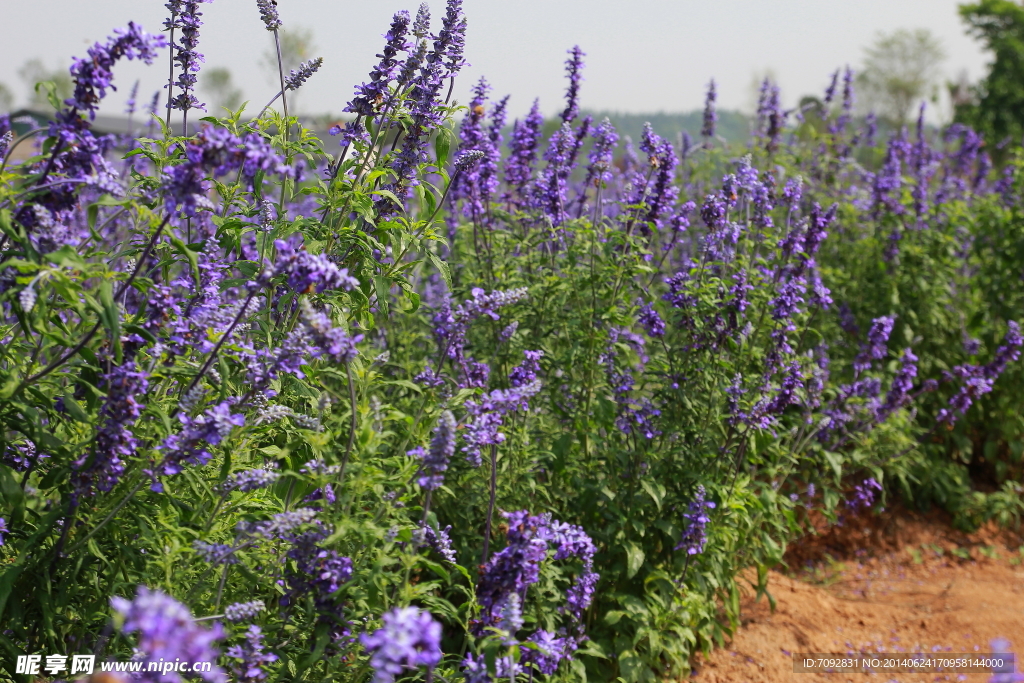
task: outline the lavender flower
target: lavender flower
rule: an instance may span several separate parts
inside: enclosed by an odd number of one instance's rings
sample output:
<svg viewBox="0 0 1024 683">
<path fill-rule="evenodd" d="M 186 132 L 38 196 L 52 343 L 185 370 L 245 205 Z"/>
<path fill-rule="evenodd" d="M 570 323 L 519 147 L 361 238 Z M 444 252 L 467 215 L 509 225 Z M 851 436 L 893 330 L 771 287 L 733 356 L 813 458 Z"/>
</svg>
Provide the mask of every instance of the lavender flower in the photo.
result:
<svg viewBox="0 0 1024 683">
<path fill-rule="evenodd" d="M 499 339 L 501 343 L 506 343 L 511 340 L 515 333 L 518 328 L 518 321 L 514 321 L 505 327 L 499 335 Z"/>
<path fill-rule="evenodd" d="M 465 172 L 474 167 L 485 156 L 485 152 L 478 150 L 467 150 L 459 154 L 456 158 L 454 166 L 457 172 Z"/>
<path fill-rule="evenodd" d="M 422 2 L 419 7 L 412 27 L 411 32 L 417 39 L 421 40 L 426 37 L 429 31 L 430 19 L 430 11 L 429 6 L 426 2 Z"/>
<path fill-rule="evenodd" d="M 1020 683 L 1024 682 L 1024 674 L 1016 672 L 1016 661 L 1012 649 L 1011 643 L 1006 638 L 996 638 L 991 641 L 990 648 L 993 654 L 1009 655 L 1003 659 L 1003 665 L 998 667 L 993 668 L 993 676 L 989 679 L 988 683 Z"/>
<path fill-rule="evenodd" d="M 883 359 L 888 352 L 887 343 L 895 321 L 895 316 L 884 316 L 873 320 L 866 345 L 864 345 L 854 361 L 853 367 L 856 375 L 859 375 L 870 368 L 873 361 Z"/>
<path fill-rule="evenodd" d="M 123 631 L 138 633 L 138 648 L 144 655 L 147 661 L 165 661 L 216 662 L 219 655 L 214 643 L 224 638 L 223 628 L 217 622 L 208 630 L 198 625 L 187 607 L 161 591 L 149 589 L 140 585 L 136 597 L 131 601 L 117 596 L 111 599 L 111 604 L 123 621 Z M 227 679 L 222 669 L 214 665 L 210 671 L 200 672 L 200 676 L 210 683 L 226 683 Z M 183 680 L 176 672 L 170 672 L 147 678 L 152 681 L 176 682 Z"/>
<path fill-rule="evenodd" d="M 521 601 L 518 594 L 512 593 L 504 601 L 499 611 L 499 616 L 497 624 L 497 628 L 507 633 L 508 637 L 503 640 L 507 644 L 511 644 L 515 642 L 515 634 L 523 627 L 523 618 Z"/>
<path fill-rule="evenodd" d="M 688 555 L 694 555 L 701 554 L 704 550 L 707 539 L 706 534 L 706 526 L 710 519 L 707 510 L 716 508 L 715 502 L 705 500 L 706 493 L 703 485 L 698 485 L 693 499 L 688 506 L 688 512 L 684 514 L 685 527 L 680 543 L 675 546 L 675 550 L 684 549 Z"/>
<path fill-rule="evenodd" d="M 231 646 L 225 654 L 229 657 L 241 660 L 238 664 L 232 667 L 235 680 L 241 683 L 257 683 L 266 679 L 267 673 L 262 667 L 279 659 L 276 655 L 264 651 L 263 636 L 260 627 L 251 624 L 246 633 L 246 639 L 244 644 Z"/>
<path fill-rule="evenodd" d="M 350 558 L 341 556 L 334 550 L 326 549 L 317 544 L 327 535 L 323 529 L 315 529 L 304 533 L 293 539 L 294 547 L 288 552 L 288 556 L 296 561 L 298 572 L 288 575 L 292 596 L 313 593 L 316 602 L 322 609 L 327 609 L 334 593 L 352 577 L 353 566 Z"/>
<path fill-rule="evenodd" d="M 179 413 L 178 418 L 182 425 L 182 431 L 167 437 L 161 446 L 164 456 L 161 462 L 149 473 L 153 479 L 151 489 L 158 492 L 163 490 L 162 484 L 156 480 L 157 473 L 168 476 L 180 473 L 182 463 L 197 465 L 205 465 L 212 457 L 206 446 L 216 446 L 228 437 L 235 427 L 243 426 L 245 422 L 243 415 L 230 412 L 234 401 L 223 401 L 218 404 L 210 407 L 202 414 L 194 418 L 184 413 Z"/>
<path fill-rule="evenodd" d="M 510 153 L 505 163 L 505 180 L 509 189 L 508 200 L 521 196 L 533 173 L 533 168 L 536 161 L 536 152 L 540 137 L 540 131 L 544 121 L 539 110 L 539 101 L 535 100 L 529 114 L 522 122 L 516 120 L 509 144 Z"/>
<path fill-rule="evenodd" d="M 442 20 L 442 29 L 434 39 L 433 57 L 436 62 L 443 65 L 443 69 L 440 73 L 442 79 L 452 78 L 467 64 L 463 57 L 467 24 L 462 9 L 462 0 L 447 0 L 445 16 Z"/>
<path fill-rule="evenodd" d="M 370 655 L 370 664 L 374 671 L 374 683 L 393 683 L 396 676 L 408 669 L 415 669 L 423 665 L 432 670 L 441 660 L 442 654 L 440 647 L 441 626 L 429 613 L 413 606 L 392 609 L 382 616 L 384 626 L 372 634 L 362 634 L 359 639 Z"/>
<path fill-rule="evenodd" d="M 569 86 L 566 95 L 567 105 L 561 116 L 563 123 L 570 123 L 577 118 L 579 109 L 578 99 L 579 85 L 582 79 L 581 71 L 583 66 L 582 58 L 586 54 L 577 46 L 575 46 L 569 51 L 570 57 L 566 62 L 566 70 L 569 80 Z"/>
<path fill-rule="evenodd" d="M 219 176 L 240 170 L 247 177 L 252 178 L 258 171 L 271 172 L 287 172 L 282 159 L 262 137 L 253 132 L 240 139 L 223 128 L 204 127 L 185 146 L 185 162 L 165 169 L 162 189 L 166 211 L 173 214 L 180 203 L 182 213 L 188 216 L 194 216 L 198 207 L 213 208 L 207 197 L 209 186 L 206 180 L 207 174 Z"/>
<path fill-rule="evenodd" d="M 364 83 L 356 88 L 356 94 L 352 101 L 345 107 L 344 111 L 355 113 L 360 116 L 373 115 L 383 107 L 389 98 L 388 86 L 399 66 L 398 53 L 409 48 L 406 39 L 410 21 L 409 13 L 403 10 L 394 14 L 389 31 L 384 35 L 386 42 L 383 51 L 379 56 L 381 60 L 370 73 L 370 83 Z"/>
<path fill-rule="evenodd" d="M 256 0 L 257 6 L 260 12 L 261 18 L 265 25 L 267 31 L 274 31 L 281 27 L 282 23 L 279 17 L 276 0 Z"/>
<path fill-rule="evenodd" d="M 236 472 L 230 475 L 218 488 L 222 491 L 226 492 L 234 490 L 245 492 L 267 487 L 276 482 L 280 478 L 281 473 L 275 470 L 269 469 L 252 469 Z"/>
<path fill-rule="evenodd" d="M 569 657 L 572 651 L 567 646 L 570 639 L 557 637 L 552 633 L 543 629 L 539 629 L 527 639 L 539 649 L 523 649 L 521 661 L 525 664 L 532 664 L 541 674 L 552 675 L 556 673 L 561 660 Z"/>
<path fill-rule="evenodd" d="M 4 546 L 6 535 L 10 534 L 7 526 L 4 518 L 0 517 L 0 546 Z"/>
<path fill-rule="evenodd" d="M 452 565 L 457 564 L 457 556 L 451 544 L 450 533 L 452 527 L 449 525 L 444 529 L 436 530 L 431 526 L 425 524 L 420 527 L 423 536 L 424 544 L 434 550 L 447 562 Z"/>
<path fill-rule="evenodd" d="M 445 410 L 441 414 L 434 432 L 429 451 L 419 447 L 409 452 L 409 454 L 419 457 L 422 461 L 418 483 L 422 488 L 429 490 L 435 490 L 443 484 L 444 474 L 455 449 L 456 433 L 456 421 L 451 411 Z"/>
<path fill-rule="evenodd" d="M 14 137 L 13 131 L 7 130 L 0 138 L 0 160 L 3 160 L 6 156 L 8 150 L 13 141 Z"/>
<path fill-rule="evenodd" d="M 540 359 L 544 355 L 543 351 L 537 350 L 525 350 L 524 353 L 525 358 L 524 362 L 512 369 L 509 374 L 509 379 L 511 386 L 515 388 L 522 387 L 532 384 L 537 379 L 537 375 L 540 370 Z"/>
<path fill-rule="evenodd" d="M 270 520 L 258 522 L 240 522 L 237 529 L 241 534 L 249 536 L 259 536 L 269 540 L 276 538 L 287 538 L 297 529 L 305 525 L 316 522 L 317 511 L 307 508 L 301 508 L 291 511 L 274 514 Z"/>
<path fill-rule="evenodd" d="M 129 59 L 140 59 L 150 65 L 157 55 L 157 49 L 167 45 L 162 36 L 155 36 L 147 33 L 133 22 L 129 22 L 127 29 L 117 29 L 105 45 L 98 43 L 88 50 L 88 59 L 75 59 L 71 69 L 71 75 L 74 81 L 74 94 L 64 102 L 72 108 L 89 113 L 90 120 L 94 119 L 100 100 L 105 97 L 107 88 L 116 89 L 112 84 L 113 79 L 112 66 L 123 57 Z"/>
<path fill-rule="evenodd" d="M 715 107 L 716 97 L 716 89 L 714 80 L 711 80 L 708 87 L 703 115 L 703 123 L 701 133 L 702 136 L 707 139 L 713 138 L 715 134 L 716 124 L 718 117 Z"/>
<path fill-rule="evenodd" d="M 124 472 L 124 459 L 134 456 L 138 447 L 138 441 L 131 428 L 145 406 L 137 401 L 136 397 L 145 395 L 148 389 L 148 377 L 146 373 L 137 369 L 135 361 L 127 359 L 122 365 L 114 367 L 105 377 L 104 386 L 107 393 L 106 401 L 100 411 L 102 424 L 96 436 L 94 448 L 88 453 L 72 463 L 75 496 L 92 495 L 97 491 L 108 492 L 114 487 Z"/>
<path fill-rule="evenodd" d="M 614 149 L 618 142 L 619 136 L 610 120 L 606 117 L 595 129 L 593 135 L 594 142 L 588 157 L 589 161 L 586 178 L 584 182 L 584 189 L 592 186 L 599 187 L 612 178 L 611 173 Z M 586 198 L 585 193 L 581 193 L 580 206 L 581 212 Z"/>
<path fill-rule="evenodd" d="M 225 608 L 225 618 L 229 621 L 235 622 L 251 620 L 264 610 L 265 606 L 263 600 L 253 600 L 255 601 L 236 603 L 230 605 Z"/>
<path fill-rule="evenodd" d="M 513 513 L 501 513 L 509 522 L 508 545 L 490 558 L 482 570 L 477 589 L 477 598 L 483 609 L 481 625 L 488 626 L 497 623 L 501 606 L 510 594 L 523 594 L 526 588 L 539 580 L 540 564 L 546 559 L 548 546 L 545 539 L 549 518 L 545 516 L 531 516 L 524 511 Z"/>
<path fill-rule="evenodd" d="M 853 498 L 847 501 L 847 506 L 854 511 L 867 508 L 873 504 L 878 493 L 882 491 L 882 487 L 880 483 L 871 476 L 854 487 Z"/>
<path fill-rule="evenodd" d="M 192 546 L 198 556 L 205 562 L 212 565 L 231 564 L 238 564 L 238 559 L 235 555 L 235 548 L 226 544 L 218 544 L 205 542 L 200 540 L 193 541 Z"/>
<path fill-rule="evenodd" d="M 48 459 L 49 455 L 39 452 L 35 444 L 29 440 L 25 442 L 16 444 L 8 444 L 0 454 L 0 462 L 19 472 L 37 468 L 44 459 Z"/>
<path fill-rule="evenodd" d="M 285 81 L 285 87 L 289 90 L 297 90 L 315 73 L 319 70 L 323 63 L 323 57 L 318 57 L 301 63 L 298 70 L 291 70 L 289 75 Z"/>
<path fill-rule="evenodd" d="M 175 55 L 174 60 L 180 67 L 181 71 L 175 84 L 180 93 L 171 100 L 170 108 L 186 112 L 194 108 L 205 109 L 205 104 L 199 102 L 193 93 L 200 68 L 200 63 L 204 62 L 204 56 L 196 50 L 199 37 L 199 27 L 203 25 L 199 18 L 203 15 L 198 9 L 198 5 L 213 0 L 170 0 L 167 5 L 172 11 L 172 17 L 164 24 L 168 28 L 175 27 L 181 32 L 178 44 L 172 45 Z"/>
<path fill-rule="evenodd" d="M 300 312 L 302 323 L 307 329 L 314 348 L 313 355 L 321 355 L 327 357 L 336 363 L 348 363 L 355 359 L 358 354 L 356 345 L 363 339 L 363 335 L 350 336 L 345 330 L 333 326 L 330 320 L 324 313 L 314 310 L 308 300 L 304 299 L 300 302 Z"/>
<path fill-rule="evenodd" d="M 917 375 L 917 363 L 918 359 L 908 347 L 902 354 L 900 368 L 892 382 L 883 405 L 879 410 L 878 415 L 879 421 L 884 421 L 895 411 L 909 403 L 912 398 L 910 394 L 913 388 L 914 379 Z"/>
<path fill-rule="evenodd" d="M 324 254 L 310 254 L 301 246 L 301 235 L 296 234 L 287 240 L 275 240 L 278 255 L 272 276 L 280 274 L 286 274 L 288 286 L 298 293 L 320 293 L 328 289 L 339 289 L 349 291 L 359 286 L 359 281 L 350 275 L 347 269 L 340 268 Z"/>
</svg>

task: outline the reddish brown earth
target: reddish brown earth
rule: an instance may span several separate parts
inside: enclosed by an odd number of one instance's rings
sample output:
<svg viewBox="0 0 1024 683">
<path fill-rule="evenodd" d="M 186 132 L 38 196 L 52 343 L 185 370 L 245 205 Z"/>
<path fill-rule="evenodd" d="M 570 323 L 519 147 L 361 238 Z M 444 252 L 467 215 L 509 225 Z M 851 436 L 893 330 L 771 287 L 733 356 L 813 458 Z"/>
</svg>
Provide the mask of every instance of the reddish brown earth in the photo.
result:
<svg viewBox="0 0 1024 683">
<path fill-rule="evenodd" d="M 742 624 L 731 641 L 705 659 L 698 657 L 693 681 L 701 683 L 749 683 L 879 681 L 987 681 L 990 674 L 838 673 L 794 673 L 793 658 L 798 653 L 990 653 L 989 641 L 1000 636 L 1011 641 L 1024 667 L 1024 536 L 990 526 L 970 534 L 956 531 L 940 513 L 924 515 L 898 510 L 875 517 L 847 520 L 844 525 L 796 543 L 786 557 L 788 568 L 772 574 L 768 590 L 777 602 L 774 612 L 765 597 L 755 601 L 755 591 L 747 589 L 742 606 Z"/>
</svg>

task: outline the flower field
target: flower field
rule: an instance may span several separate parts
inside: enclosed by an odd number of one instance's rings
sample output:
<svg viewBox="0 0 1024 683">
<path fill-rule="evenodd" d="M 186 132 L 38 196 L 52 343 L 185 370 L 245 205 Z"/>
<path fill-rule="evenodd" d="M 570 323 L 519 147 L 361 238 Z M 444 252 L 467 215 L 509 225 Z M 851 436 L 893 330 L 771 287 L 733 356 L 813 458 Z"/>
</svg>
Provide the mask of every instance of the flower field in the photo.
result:
<svg viewBox="0 0 1024 683">
<path fill-rule="evenodd" d="M 709 83 L 702 135 L 666 141 L 648 127 L 636 142 L 585 114 L 585 51 L 568 49 L 564 109 L 546 120 L 538 103 L 519 121 L 505 116 L 509 99 L 480 79 L 466 104 L 451 99 L 469 37 L 461 0 L 433 19 L 427 6 L 394 14 L 377 61 L 324 141 L 288 109 L 289 93 L 317 86 L 318 59 L 285 74 L 269 104 L 218 119 L 195 95 L 204 0 L 170 0 L 163 35 L 129 24 L 70 66 L 75 88 L 45 127 L 16 133 L 0 117 L 0 677 L 13 680 L 274 681 L 652 681 L 686 675 L 696 655 L 721 645 L 739 625 L 741 573 L 772 601 L 769 574 L 817 519 L 836 524 L 898 498 L 907 506 L 944 508 L 963 529 L 1019 523 L 1022 511 L 1021 315 L 1024 310 L 1024 164 L 1013 147 L 990 144 L 962 123 L 936 130 L 921 117 L 909 129 L 854 115 L 854 76 L 849 69 L 822 75 L 828 87 L 817 104 L 785 111 L 777 85 L 765 80 L 748 142 L 736 147 L 716 137 L 716 84 Z M 101 135 L 92 122 L 122 60 L 142 60 L 174 74 L 131 136 Z M 47 658 L 51 653 L 144 664 L 141 672 L 82 672 Z M 253 7 L 274 37 L 289 17 L 270 0 Z M 171 661 L 212 663 L 197 674 L 147 665 Z M 13 152 L 34 145 L 32 156 L 15 164 Z"/>
</svg>

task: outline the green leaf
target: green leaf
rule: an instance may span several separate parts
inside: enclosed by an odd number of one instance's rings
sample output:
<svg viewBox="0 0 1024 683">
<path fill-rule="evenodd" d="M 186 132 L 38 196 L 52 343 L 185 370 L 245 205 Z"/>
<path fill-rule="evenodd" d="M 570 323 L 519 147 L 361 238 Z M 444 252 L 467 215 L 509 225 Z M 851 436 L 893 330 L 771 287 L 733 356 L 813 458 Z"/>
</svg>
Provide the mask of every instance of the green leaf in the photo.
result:
<svg viewBox="0 0 1024 683">
<path fill-rule="evenodd" d="M 635 543 L 631 542 L 626 542 L 625 548 L 627 559 L 627 578 L 631 578 L 635 576 L 644 562 L 645 558 L 645 554 L 641 547 Z"/>
<path fill-rule="evenodd" d="M 449 127 L 440 127 L 437 132 L 434 145 L 435 149 L 435 154 L 438 168 L 444 168 L 447 164 L 454 136 L 454 132 Z"/>
<path fill-rule="evenodd" d="M 664 486 L 657 482 L 653 482 L 645 478 L 641 483 L 642 488 L 649 494 L 656 504 L 659 511 L 661 510 L 663 501 L 666 494 Z"/>
<path fill-rule="evenodd" d="M 64 406 L 69 415 L 75 420 L 79 422 L 86 423 L 90 423 L 90 417 L 82 407 L 75 400 L 70 393 L 65 393 L 63 399 Z"/>
<path fill-rule="evenodd" d="M 119 365 L 122 361 L 122 351 L 120 341 L 120 312 L 113 298 L 113 285 L 111 281 L 106 280 L 99 286 L 100 300 L 102 307 L 101 316 L 104 326 L 110 333 L 110 339 L 115 351 L 115 359 Z"/>
<path fill-rule="evenodd" d="M 197 288 L 200 287 L 199 276 L 199 271 L 197 259 L 198 254 L 187 246 L 180 238 L 172 236 L 170 240 L 176 252 L 184 256 L 189 263 L 191 271 L 195 279 Z"/>
</svg>

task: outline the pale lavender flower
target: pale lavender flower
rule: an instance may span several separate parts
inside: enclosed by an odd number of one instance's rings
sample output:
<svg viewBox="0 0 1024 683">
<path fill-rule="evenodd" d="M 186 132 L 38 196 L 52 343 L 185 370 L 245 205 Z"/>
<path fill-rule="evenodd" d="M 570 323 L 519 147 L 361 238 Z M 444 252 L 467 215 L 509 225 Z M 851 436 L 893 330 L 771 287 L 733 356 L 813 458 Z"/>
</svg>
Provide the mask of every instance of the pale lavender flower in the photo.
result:
<svg viewBox="0 0 1024 683">
<path fill-rule="evenodd" d="M 219 544 L 206 542 L 199 540 L 194 540 L 192 546 L 198 556 L 205 562 L 212 565 L 231 564 L 238 564 L 238 559 L 235 555 L 235 548 L 226 544 Z"/>
<path fill-rule="evenodd" d="M 990 647 L 993 655 L 1004 655 L 1002 665 L 993 668 L 993 676 L 989 678 L 989 683 L 1020 683 L 1024 682 L 1024 674 L 1016 672 L 1016 663 L 1011 644 L 1007 639 L 1001 637 L 991 640 Z"/>
<path fill-rule="evenodd" d="M 146 396 L 148 388 L 148 374 L 137 368 L 135 361 L 126 359 L 122 365 L 114 367 L 106 376 L 103 385 L 108 397 L 100 411 L 102 424 L 96 436 L 94 447 L 72 463 L 75 497 L 92 495 L 98 491 L 108 492 L 116 485 L 125 469 L 124 460 L 135 455 L 139 443 L 131 429 L 144 407 L 136 398 Z"/>
<path fill-rule="evenodd" d="M 140 59 L 149 65 L 157 57 L 157 48 L 166 47 L 166 42 L 163 37 L 148 34 L 133 22 L 129 22 L 127 29 L 116 29 L 113 37 L 104 45 L 96 42 L 88 51 L 88 58 L 75 59 L 70 71 L 75 85 L 73 96 L 65 100 L 65 104 L 75 109 L 89 113 L 90 119 L 94 119 L 100 101 L 106 94 L 107 88 L 116 89 L 112 84 L 113 79 L 112 66 L 123 57 L 129 59 Z"/>
<path fill-rule="evenodd" d="M 111 599 L 112 606 L 123 620 L 123 631 L 138 633 L 138 649 L 143 653 L 144 661 L 168 661 L 183 660 L 189 662 L 216 662 L 220 656 L 214 642 L 223 639 L 225 634 L 220 624 L 216 623 L 208 630 L 196 623 L 190 611 L 186 606 L 162 592 L 140 585 L 136 596 L 132 601 L 117 596 Z M 174 671 L 166 673 L 144 673 L 142 680 L 167 683 L 177 683 L 183 679 Z M 199 676 L 211 683 L 227 683 L 227 678 L 221 668 L 214 665 L 210 671 L 199 672 Z"/>
<path fill-rule="evenodd" d="M 246 492 L 270 486 L 280 478 L 281 473 L 272 469 L 251 469 L 233 473 L 217 488 L 225 492 L 235 490 Z"/>
<path fill-rule="evenodd" d="M 296 90 L 302 86 L 311 76 L 319 70 L 323 63 L 323 58 L 320 57 L 306 61 L 300 64 L 298 70 L 291 70 L 289 75 L 285 81 L 285 87 L 289 90 Z"/>
<path fill-rule="evenodd" d="M 244 644 L 231 646 L 225 654 L 230 657 L 241 661 L 232 667 L 235 681 L 239 683 L 258 683 L 266 679 L 267 673 L 263 667 L 279 659 L 276 655 L 264 651 L 263 636 L 260 627 L 251 624 L 246 633 L 246 639 Z"/>
<path fill-rule="evenodd" d="M 282 25 L 277 8 L 277 4 L 276 0 L 256 0 L 257 6 L 260 12 L 260 17 L 268 31 L 273 31 L 281 27 Z"/>
<path fill-rule="evenodd" d="M 441 626 L 429 613 L 414 606 L 392 609 L 382 616 L 384 627 L 371 634 L 362 634 L 359 639 L 370 655 L 370 665 L 374 671 L 374 683 L 392 683 L 398 675 L 409 669 L 416 669 L 422 666 L 432 669 L 441 661 L 442 653 L 440 648 Z"/>
<path fill-rule="evenodd" d="M 254 600 L 254 601 L 235 603 L 225 608 L 225 617 L 228 621 L 237 622 L 250 620 L 254 618 L 265 609 L 265 603 L 261 600 Z"/>
<path fill-rule="evenodd" d="M 455 450 L 456 443 L 456 420 L 450 411 L 446 410 L 441 413 L 431 441 L 429 452 L 421 447 L 409 451 L 409 455 L 419 457 L 422 461 L 418 482 L 421 487 L 428 490 L 438 489 L 443 483 L 444 473 Z"/>
<path fill-rule="evenodd" d="M 457 564 L 457 557 L 451 543 L 450 534 L 452 526 L 450 525 L 443 529 L 436 530 L 430 525 L 424 524 L 421 528 L 424 544 L 434 550 L 447 562 L 452 565 Z"/>
</svg>

